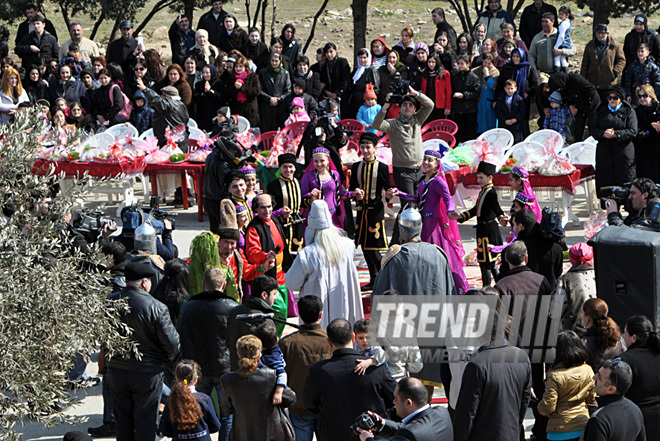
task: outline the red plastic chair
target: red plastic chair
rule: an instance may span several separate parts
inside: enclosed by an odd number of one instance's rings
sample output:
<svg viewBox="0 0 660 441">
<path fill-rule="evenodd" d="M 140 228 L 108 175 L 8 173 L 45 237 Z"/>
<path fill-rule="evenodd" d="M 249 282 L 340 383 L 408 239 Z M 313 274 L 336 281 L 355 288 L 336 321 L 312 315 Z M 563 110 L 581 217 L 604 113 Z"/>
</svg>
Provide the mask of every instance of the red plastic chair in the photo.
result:
<svg viewBox="0 0 660 441">
<path fill-rule="evenodd" d="M 274 131 L 269 131 L 271 132 L 266 132 L 261 134 L 261 141 L 263 146 L 263 150 L 270 150 L 274 139 L 278 132 Z"/>
<path fill-rule="evenodd" d="M 354 130 L 353 135 L 350 139 L 359 145 L 360 140 L 360 136 L 364 133 L 365 133 L 365 130 Z"/>
<path fill-rule="evenodd" d="M 355 151 L 359 153 L 358 154 L 360 153 L 359 143 L 353 140 L 349 140 L 347 144 L 347 148 Z"/>
<path fill-rule="evenodd" d="M 281 132 L 282 132 L 287 135 L 290 133 L 295 137 L 300 136 L 303 134 L 308 123 L 304 121 L 300 121 L 290 124 L 282 129 Z"/>
<path fill-rule="evenodd" d="M 437 132 L 435 131 L 450 133 L 448 134 L 454 135 L 458 132 L 458 128 L 457 124 L 453 121 L 446 119 L 440 119 L 431 122 L 425 125 L 422 129 L 422 135 L 430 131 Z"/>
<path fill-rule="evenodd" d="M 346 130 L 359 131 L 364 131 L 365 127 L 363 123 L 357 120 L 353 119 L 343 119 L 338 122 L 338 123 L 342 128 Z"/>
<path fill-rule="evenodd" d="M 427 133 L 422 134 L 422 141 L 425 141 L 433 139 L 440 139 L 446 142 L 449 146 L 449 148 L 453 148 L 456 144 L 456 140 L 454 136 L 448 132 L 438 131 L 425 132 Z"/>
</svg>

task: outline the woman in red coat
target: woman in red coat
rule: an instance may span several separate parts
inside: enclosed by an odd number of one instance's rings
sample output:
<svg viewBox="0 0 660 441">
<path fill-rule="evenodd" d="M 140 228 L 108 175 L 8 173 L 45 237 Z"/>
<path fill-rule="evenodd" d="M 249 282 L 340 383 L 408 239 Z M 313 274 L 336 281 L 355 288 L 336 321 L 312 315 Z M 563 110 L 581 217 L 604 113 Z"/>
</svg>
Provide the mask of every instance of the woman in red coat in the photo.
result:
<svg viewBox="0 0 660 441">
<path fill-rule="evenodd" d="M 437 54 L 427 60 L 427 68 L 423 71 L 421 89 L 423 93 L 434 101 L 435 106 L 433 111 L 427 120 L 427 123 L 439 119 L 445 118 L 451 113 L 452 91 L 450 73 L 445 69 Z"/>
</svg>

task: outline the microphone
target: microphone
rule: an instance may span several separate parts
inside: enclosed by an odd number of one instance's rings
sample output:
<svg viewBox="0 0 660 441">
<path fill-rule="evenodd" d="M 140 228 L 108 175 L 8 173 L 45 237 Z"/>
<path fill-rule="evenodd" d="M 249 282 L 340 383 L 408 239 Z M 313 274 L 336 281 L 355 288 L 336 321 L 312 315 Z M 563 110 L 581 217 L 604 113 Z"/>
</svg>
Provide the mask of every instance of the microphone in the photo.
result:
<svg viewBox="0 0 660 441">
<path fill-rule="evenodd" d="M 245 321 L 251 321 L 271 319 L 274 317 L 274 313 L 266 313 L 268 314 L 260 313 L 257 313 L 253 314 L 240 314 L 236 316 L 236 320 Z"/>
</svg>

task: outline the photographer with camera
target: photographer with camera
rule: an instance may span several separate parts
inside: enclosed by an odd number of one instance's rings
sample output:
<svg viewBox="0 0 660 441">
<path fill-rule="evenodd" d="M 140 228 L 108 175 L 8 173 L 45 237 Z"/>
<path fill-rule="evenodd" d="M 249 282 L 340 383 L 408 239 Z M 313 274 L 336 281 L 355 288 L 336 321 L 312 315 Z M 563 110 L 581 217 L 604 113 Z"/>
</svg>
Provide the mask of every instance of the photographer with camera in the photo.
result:
<svg viewBox="0 0 660 441">
<path fill-rule="evenodd" d="M 396 422 L 382 418 L 371 411 L 364 413 L 356 420 L 355 429 L 359 434 L 361 441 L 372 441 L 375 433 L 380 438 L 401 440 L 430 441 L 453 441 L 453 430 L 451 418 L 447 409 L 440 407 L 431 407 L 428 403 L 428 396 L 426 387 L 420 380 L 412 377 L 408 377 L 401 380 L 395 388 L 394 397 L 394 403 L 397 415 L 402 418 L 402 422 Z"/>
<path fill-rule="evenodd" d="M 175 255 L 175 248 L 172 237 L 172 233 L 175 228 L 174 220 L 166 218 L 172 214 L 155 208 L 157 197 L 152 196 L 150 213 L 154 219 L 149 222 L 156 228 L 157 234 L 161 236 L 156 238 L 156 244 L 157 254 L 165 261 L 171 260 Z M 137 206 L 133 205 L 122 212 L 122 230 L 119 235 L 111 237 L 112 241 L 120 242 L 125 246 L 127 251 L 130 252 L 135 248 L 134 244 L 135 230 L 143 223 L 143 215 Z"/>
<path fill-rule="evenodd" d="M 630 184 L 619 187 L 611 187 L 610 194 L 605 201 L 605 207 L 607 215 L 608 224 L 614 226 L 631 226 L 644 218 L 644 211 L 649 200 L 658 197 L 658 191 L 655 183 L 650 178 L 637 178 Z M 624 205 L 629 214 L 624 220 L 619 210 L 619 205 Z"/>
<path fill-rule="evenodd" d="M 392 159 L 394 183 L 399 190 L 410 195 L 416 195 L 416 188 L 422 177 L 421 165 L 423 158 L 423 147 L 421 129 L 424 123 L 434 109 L 434 102 L 422 93 L 415 90 L 409 85 L 409 81 L 398 80 L 390 86 L 393 91 L 387 94 L 386 101 L 381 110 L 377 115 L 373 123 L 374 128 L 383 132 L 389 136 L 392 154 Z M 400 114 L 395 118 L 385 120 L 389 106 L 394 103 L 400 103 Z M 391 244 L 398 244 L 398 229 L 395 225 Z M 417 111 L 417 106 L 421 101 L 422 107 Z"/>
</svg>

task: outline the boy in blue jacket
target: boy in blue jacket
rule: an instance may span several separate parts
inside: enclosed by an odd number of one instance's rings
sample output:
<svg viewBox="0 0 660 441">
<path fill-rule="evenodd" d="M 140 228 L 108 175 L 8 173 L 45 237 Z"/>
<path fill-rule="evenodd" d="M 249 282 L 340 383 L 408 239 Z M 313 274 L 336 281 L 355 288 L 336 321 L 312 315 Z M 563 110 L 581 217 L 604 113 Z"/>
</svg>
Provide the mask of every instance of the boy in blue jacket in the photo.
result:
<svg viewBox="0 0 660 441">
<path fill-rule="evenodd" d="M 133 107 L 130 119 L 130 123 L 137 128 L 139 134 L 141 134 L 152 127 L 152 118 L 155 113 L 154 109 L 149 107 L 147 99 L 141 90 L 137 90 L 133 98 Z"/>
<path fill-rule="evenodd" d="M 356 119 L 364 124 L 366 131 L 371 133 L 378 134 L 377 130 L 373 128 L 372 124 L 376 116 L 382 107 L 376 103 L 377 97 L 372 83 L 367 85 L 364 96 L 364 104 L 359 108 Z"/>
<path fill-rule="evenodd" d="M 521 123 L 523 121 L 525 113 L 525 106 L 523 98 L 516 94 L 517 88 L 517 83 L 513 80 L 506 80 L 504 90 L 506 94 L 501 96 L 498 100 L 495 107 L 495 111 L 498 122 L 498 127 L 507 129 L 514 135 L 514 143 L 522 142 L 524 138 Z"/>
</svg>

